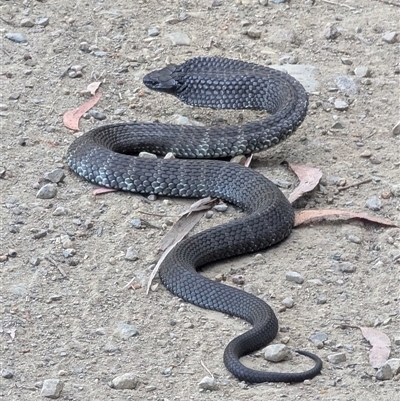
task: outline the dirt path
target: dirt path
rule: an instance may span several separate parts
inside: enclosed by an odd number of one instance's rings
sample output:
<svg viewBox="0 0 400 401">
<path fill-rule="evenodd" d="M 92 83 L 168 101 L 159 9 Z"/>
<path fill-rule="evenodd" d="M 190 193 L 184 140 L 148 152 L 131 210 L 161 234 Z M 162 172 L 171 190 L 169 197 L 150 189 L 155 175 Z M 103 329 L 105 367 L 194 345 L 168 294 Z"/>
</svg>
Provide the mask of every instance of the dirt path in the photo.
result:
<svg viewBox="0 0 400 401">
<path fill-rule="evenodd" d="M 170 62 L 178 63 L 198 55 L 220 55 L 265 64 L 278 64 L 282 58 L 316 67 L 319 86 L 310 96 L 310 112 L 298 132 L 280 146 L 255 156 L 254 168 L 271 178 L 289 182 L 288 194 L 297 181 L 280 163 L 284 160 L 315 166 L 324 171 L 320 188 L 298 204 L 299 208 L 313 209 L 338 208 L 384 216 L 400 224 L 400 135 L 392 129 L 399 121 L 399 36 L 399 8 L 374 0 L 293 0 L 280 5 L 256 0 L 157 0 L 99 2 L 50 0 L 2 1 L 0 5 L 1 53 L 0 145 L 1 225 L 0 304 L 2 317 L 0 394 L 7 400 L 39 400 L 44 379 L 58 379 L 63 385 L 61 400 L 327 400 L 393 400 L 400 397 L 399 375 L 388 381 L 375 380 L 376 371 L 368 364 L 369 345 L 355 328 L 340 329 L 341 324 L 376 326 L 391 338 L 391 358 L 400 358 L 400 231 L 360 222 L 327 223 L 296 229 L 286 242 L 270 250 L 212 266 L 205 274 L 212 278 L 224 274 L 229 284 L 236 273 L 245 276 L 244 289 L 258 294 L 278 312 L 284 299 L 292 297 L 295 305 L 278 314 L 281 330 L 276 342 L 318 353 L 324 361 L 323 373 L 308 383 L 296 385 L 272 384 L 244 387 L 223 366 L 222 351 L 229 341 L 248 327 L 241 321 L 183 303 L 156 283 L 148 297 L 144 293 L 151 266 L 157 260 L 156 246 L 170 225 L 190 202 L 173 199 L 148 200 L 140 196 L 116 193 L 93 197 L 93 186 L 77 178 L 65 165 L 64 155 L 74 136 L 62 125 L 62 114 L 86 100 L 85 89 L 90 82 L 101 80 L 103 96 L 91 118 L 80 121 L 82 132 L 107 122 L 132 120 L 173 122 L 182 117 L 205 124 L 233 123 L 259 117 L 261 113 L 234 113 L 190 108 L 167 96 L 147 91 L 141 82 L 143 75 Z M 61 167 L 66 175 L 53 199 L 36 198 L 44 174 Z M 261 352 L 244 360 L 259 369 L 303 370 L 308 362 L 299 357 L 274 366 L 264 360 Z M 109 386 L 111 379 L 132 371 L 139 382 L 135 390 L 115 390 Z M 198 231 L 241 214 L 231 206 L 223 213 L 216 212 L 198 226 Z M 214 391 L 199 391 L 198 382 L 206 375 L 201 360 L 215 376 L 219 388 Z M 347 96 L 338 90 L 337 76 L 351 77 L 358 91 Z M 289 269 L 305 277 L 302 285 L 285 280 Z M 337 364 L 327 361 L 328 355 L 343 352 L 347 360 Z M 318 348 L 309 338 L 318 332 L 327 338 Z M 341 191 L 338 187 L 369 179 L 369 183 Z M 189 41 L 188 45 L 172 45 L 175 40 Z M 131 288 L 124 287 L 133 279 Z"/>
</svg>

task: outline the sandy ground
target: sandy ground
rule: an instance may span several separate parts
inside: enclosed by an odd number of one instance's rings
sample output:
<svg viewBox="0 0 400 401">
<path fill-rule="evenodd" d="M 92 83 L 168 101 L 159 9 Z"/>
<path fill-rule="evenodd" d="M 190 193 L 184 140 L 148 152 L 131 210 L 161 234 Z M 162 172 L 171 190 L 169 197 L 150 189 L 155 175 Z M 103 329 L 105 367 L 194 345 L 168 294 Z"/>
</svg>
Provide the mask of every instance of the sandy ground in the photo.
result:
<svg viewBox="0 0 400 401">
<path fill-rule="evenodd" d="M 316 67 L 319 86 L 311 95 L 309 115 L 295 135 L 275 148 L 257 155 L 252 166 L 271 178 L 290 182 L 292 191 L 297 179 L 280 164 L 283 160 L 321 168 L 323 175 L 321 185 L 297 206 L 308 209 L 339 208 L 384 217 L 400 224 L 400 136 L 392 131 L 399 119 L 399 41 L 389 33 L 399 31 L 399 8 L 376 0 L 295 1 L 261 6 L 257 0 L 209 0 L 75 1 L 47 0 L 0 1 L 1 55 L 0 143 L 1 227 L 1 365 L 0 392 L 4 400 L 38 400 L 44 379 L 58 379 L 63 385 L 61 400 L 336 400 L 392 400 L 400 397 L 399 375 L 388 381 L 378 381 L 368 361 L 369 346 L 357 328 L 341 328 L 342 324 L 378 327 L 392 340 L 391 357 L 399 358 L 400 230 L 361 222 L 329 222 L 296 229 L 286 242 L 258 255 L 249 255 L 212 266 L 206 273 L 211 278 L 223 273 L 231 286 L 234 274 L 243 274 L 246 290 L 257 293 L 278 311 L 284 298 L 293 297 L 294 307 L 278 314 L 281 331 L 276 341 L 315 352 L 325 361 L 322 374 L 306 384 L 245 386 L 232 377 L 222 363 L 224 345 L 248 327 L 241 321 L 183 303 L 159 284 L 146 296 L 145 287 L 159 239 L 190 201 L 157 199 L 151 202 L 141 196 L 117 193 L 93 197 L 93 186 L 76 177 L 66 166 L 64 156 L 75 135 L 63 126 L 62 113 L 79 105 L 86 99 L 85 89 L 92 81 L 102 81 L 103 97 L 95 109 L 107 119 L 84 118 L 80 124 L 82 132 L 107 122 L 135 120 L 173 122 L 178 114 L 205 124 L 237 123 L 242 119 L 258 118 L 262 113 L 235 113 L 193 109 L 166 95 L 149 92 L 140 81 L 143 75 L 170 62 L 179 63 L 198 55 L 220 55 L 265 64 L 276 64 L 287 54 Z M 260 351 L 244 362 L 259 369 L 303 370 L 309 362 L 297 356 L 276 366 L 264 360 Z M 66 175 L 53 199 L 35 197 L 46 173 L 61 167 Z M 135 390 L 117 390 L 108 386 L 112 379 L 130 371 L 139 379 Z M 354 79 L 359 91 L 348 96 L 336 90 L 335 77 L 348 76 Z M 214 212 L 213 218 L 201 222 L 199 230 L 240 215 L 231 205 L 225 213 Z M 219 387 L 214 391 L 199 391 L 198 383 L 206 374 L 202 360 L 215 377 Z M 174 46 L 167 35 L 176 32 L 187 34 L 190 44 Z M 121 323 L 135 327 L 139 334 L 122 340 Z M 305 277 L 302 285 L 285 280 L 290 269 Z M 309 339 L 316 333 L 324 333 L 327 339 L 320 350 Z M 347 360 L 336 365 L 326 360 L 328 355 L 343 352 Z M 4 37 L 11 33 L 23 34 L 27 43 L 17 43 Z M 348 110 L 335 110 L 334 100 L 346 101 Z M 339 188 L 365 180 L 369 182 L 343 191 Z M 132 219 L 142 220 L 142 228 L 132 228 Z M 137 260 L 125 259 L 129 246 Z M 149 36 L 148 29 L 158 28 L 158 36 Z M 367 200 L 377 205 L 374 211 L 366 208 Z"/>
</svg>

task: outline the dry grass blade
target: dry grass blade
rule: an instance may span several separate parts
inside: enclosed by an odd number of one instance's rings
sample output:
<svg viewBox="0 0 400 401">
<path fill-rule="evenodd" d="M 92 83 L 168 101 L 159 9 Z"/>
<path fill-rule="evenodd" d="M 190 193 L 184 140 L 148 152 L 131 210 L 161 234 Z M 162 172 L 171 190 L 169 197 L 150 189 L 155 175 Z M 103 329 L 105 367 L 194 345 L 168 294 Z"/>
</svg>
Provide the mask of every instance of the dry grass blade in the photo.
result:
<svg viewBox="0 0 400 401">
<path fill-rule="evenodd" d="M 289 168 L 296 174 L 300 182 L 299 184 L 289 196 L 289 201 L 292 203 L 299 198 L 304 194 L 309 192 L 313 190 L 318 184 L 322 176 L 322 171 L 316 168 L 304 165 L 298 165 L 288 164 Z"/>
<path fill-rule="evenodd" d="M 326 210 L 304 210 L 296 214 L 294 227 L 301 225 L 310 223 L 316 221 L 323 221 L 329 218 L 334 217 L 341 219 L 358 219 L 365 220 L 370 222 L 393 227 L 400 227 L 399 225 L 389 220 L 377 217 L 371 216 L 361 213 L 357 213 L 349 211 L 338 210 L 332 209 Z"/>
</svg>

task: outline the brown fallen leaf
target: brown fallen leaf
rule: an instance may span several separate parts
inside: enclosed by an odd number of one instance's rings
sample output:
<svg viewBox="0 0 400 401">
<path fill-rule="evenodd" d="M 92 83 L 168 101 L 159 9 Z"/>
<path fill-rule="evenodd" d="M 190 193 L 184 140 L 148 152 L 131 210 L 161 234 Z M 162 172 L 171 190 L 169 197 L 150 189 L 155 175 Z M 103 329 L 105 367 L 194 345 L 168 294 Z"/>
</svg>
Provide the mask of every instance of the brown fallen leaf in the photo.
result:
<svg viewBox="0 0 400 401">
<path fill-rule="evenodd" d="M 98 88 L 100 87 L 101 83 L 100 81 L 96 81 L 98 82 L 93 82 L 87 86 L 87 90 L 94 96 Z"/>
<path fill-rule="evenodd" d="M 305 165 L 295 165 L 289 163 L 288 165 L 291 170 L 296 174 L 299 180 L 299 184 L 289 196 L 290 203 L 292 203 L 299 198 L 304 194 L 309 192 L 313 190 L 318 184 L 322 176 L 322 172 L 319 169 Z"/>
<path fill-rule="evenodd" d="M 389 338 L 386 334 L 379 330 L 374 328 L 366 327 L 360 327 L 363 337 L 370 343 L 372 347 L 370 351 L 369 358 L 370 365 L 374 368 L 379 368 L 386 363 L 390 355 L 390 351 L 391 343 Z"/>
<path fill-rule="evenodd" d="M 399 225 L 389 220 L 361 213 L 357 213 L 349 211 L 330 209 L 326 210 L 304 210 L 296 213 L 294 226 L 296 227 L 303 224 L 307 224 L 316 221 L 323 221 L 330 217 L 334 217 L 345 220 L 350 219 L 358 219 L 365 220 L 370 222 L 388 226 L 396 227 L 400 227 Z"/>
<path fill-rule="evenodd" d="M 79 108 L 72 110 L 67 111 L 63 116 L 63 122 L 66 127 L 70 129 L 75 131 L 79 131 L 79 121 L 83 114 L 85 113 L 98 103 L 102 95 L 102 92 L 97 92 L 94 96 L 81 105 Z"/>
</svg>

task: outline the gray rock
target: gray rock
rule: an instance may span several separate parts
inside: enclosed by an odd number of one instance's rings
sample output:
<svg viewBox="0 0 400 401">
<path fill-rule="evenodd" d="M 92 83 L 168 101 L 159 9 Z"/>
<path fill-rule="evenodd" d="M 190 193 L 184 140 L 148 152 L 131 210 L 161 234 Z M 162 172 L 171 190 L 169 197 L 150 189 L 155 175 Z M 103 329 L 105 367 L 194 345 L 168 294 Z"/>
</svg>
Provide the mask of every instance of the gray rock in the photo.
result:
<svg viewBox="0 0 400 401">
<path fill-rule="evenodd" d="M 213 391 L 217 390 L 217 385 L 216 381 L 214 377 L 205 376 L 198 384 L 198 387 L 203 390 L 206 390 Z"/>
<path fill-rule="evenodd" d="M 349 241 L 354 243 L 359 244 L 361 243 L 361 239 L 358 236 L 350 234 L 348 237 L 348 239 Z"/>
<path fill-rule="evenodd" d="M 322 332 L 318 332 L 310 336 L 310 341 L 314 343 L 314 344 L 323 343 L 323 342 L 328 340 L 328 336 L 326 333 Z"/>
<path fill-rule="evenodd" d="M 16 43 L 26 43 L 27 41 L 27 40 L 24 35 L 23 35 L 19 33 L 15 33 L 9 32 L 5 34 L 5 37 L 10 40 Z"/>
<path fill-rule="evenodd" d="M 189 119 L 188 117 L 178 114 L 174 114 L 173 117 L 173 123 L 181 125 L 189 125 L 200 126 L 204 126 L 204 124 L 195 120 Z"/>
<path fill-rule="evenodd" d="M 294 301 L 292 297 L 288 297 L 283 300 L 282 300 L 281 304 L 287 308 L 291 309 L 294 305 Z"/>
<path fill-rule="evenodd" d="M 397 40 L 397 32 L 385 32 L 382 36 L 382 40 L 387 43 L 392 44 L 396 42 Z"/>
<path fill-rule="evenodd" d="M 125 259 L 130 261 L 134 261 L 138 260 L 138 254 L 136 250 L 132 247 L 129 247 L 127 250 L 125 255 Z"/>
<path fill-rule="evenodd" d="M 100 335 L 101 335 L 101 336 L 106 334 L 106 332 L 105 328 L 101 327 L 100 327 L 95 330 L 95 334 Z"/>
<path fill-rule="evenodd" d="M 371 72 L 368 67 L 364 66 L 360 66 L 355 68 L 354 72 L 357 77 L 362 78 L 370 77 L 371 76 Z"/>
<path fill-rule="evenodd" d="M 29 28 L 34 26 L 34 22 L 29 18 L 23 18 L 25 19 L 21 20 L 20 26 L 22 27 L 26 27 Z"/>
<path fill-rule="evenodd" d="M 152 159 L 157 159 L 157 155 L 149 152 L 143 151 L 139 153 L 139 157 L 143 158 Z"/>
<path fill-rule="evenodd" d="M 242 155 L 237 155 L 230 159 L 230 162 L 232 163 L 241 164 L 239 165 L 244 165 L 246 162 L 246 156 Z"/>
<path fill-rule="evenodd" d="M 35 24 L 40 26 L 45 27 L 49 25 L 49 18 L 47 17 L 40 17 L 42 18 L 38 18 L 35 22 Z"/>
<path fill-rule="evenodd" d="M 353 78 L 352 78 L 348 76 L 336 76 L 334 80 L 335 83 L 340 92 L 347 95 L 355 95 L 358 93 L 358 89 L 356 83 Z"/>
<path fill-rule="evenodd" d="M 290 272 L 286 272 L 286 280 L 300 284 L 301 284 L 304 282 L 304 278 L 299 273 L 292 271 L 288 271 Z"/>
<path fill-rule="evenodd" d="M 289 349 L 283 344 L 274 344 L 267 346 L 265 349 L 264 358 L 269 361 L 274 362 L 278 362 L 289 359 L 293 356 L 292 355 Z"/>
<path fill-rule="evenodd" d="M 215 210 L 219 212 L 224 212 L 228 209 L 228 205 L 224 203 L 216 205 L 212 208 Z"/>
<path fill-rule="evenodd" d="M 117 328 L 114 332 L 114 335 L 119 337 L 124 340 L 126 340 L 137 335 L 138 335 L 138 330 L 133 326 L 123 322 L 119 322 L 121 323 L 118 323 Z"/>
<path fill-rule="evenodd" d="M 107 52 L 103 51 L 96 50 L 98 51 L 94 51 L 93 54 L 95 56 L 100 58 L 107 57 Z"/>
<path fill-rule="evenodd" d="M 315 92 L 319 86 L 319 82 L 317 81 L 316 77 L 319 71 L 315 66 L 306 64 L 287 64 L 283 65 L 272 65 L 269 67 L 276 69 L 286 72 L 298 80 L 304 87 L 308 93 Z"/>
<path fill-rule="evenodd" d="M 12 294 L 19 296 L 25 296 L 27 293 L 27 289 L 25 284 L 24 283 L 20 283 L 18 284 L 14 284 L 9 287 L 9 292 Z"/>
<path fill-rule="evenodd" d="M 395 137 L 396 136 L 400 135 L 400 120 L 392 129 L 392 133 Z"/>
<path fill-rule="evenodd" d="M 105 120 L 107 118 L 106 114 L 99 110 L 93 109 L 91 109 L 88 114 L 92 117 L 96 119 L 102 121 L 100 120 Z"/>
<path fill-rule="evenodd" d="M 349 106 L 347 102 L 339 99 L 336 99 L 334 102 L 334 108 L 337 110 L 342 111 L 347 110 Z"/>
<path fill-rule="evenodd" d="M 277 4 L 285 3 L 287 1 L 285 0 L 270 0 L 272 3 Z"/>
<path fill-rule="evenodd" d="M 392 185 L 390 190 L 393 195 L 393 196 L 398 197 L 400 197 L 400 184 L 396 184 L 398 185 Z"/>
<path fill-rule="evenodd" d="M 339 262 L 339 269 L 341 272 L 348 273 L 352 273 L 356 271 L 356 267 L 353 263 L 349 262 Z"/>
<path fill-rule="evenodd" d="M 186 45 L 186 46 L 190 45 L 191 42 L 189 37 L 186 33 L 180 32 L 172 32 L 174 33 L 167 34 L 165 37 L 170 40 L 173 46 L 177 46 Z"/>
<path fill-rule="evenodd" d="M 340 36 L 340 32 L 338 30 L 336 25 L 329 23 L 331 24 L 327 24 L 324 34 L 325 38 L 329 40 L 333 40 L 339 37 Z"/>
<path fill-rule="evenodd" d="M 333 364 L 338 364 L 346 361 L 346 354 L 342 352 L 337 353 L 333 354 L 332 354 L 327 357 L 328 362 L 332 363 Z"/>
<path fill-rule="evenodd" d="M 54 184 L 46 184 L 37 192 L 36 197 L 40 199 L 50 199 L 54 198 L 57 194 L 57 186 Z"/>
<path fill-rule="evenodd" d="M 376 374 L 376 379 L 379 380 L 383 381 L 384 380 L 389 380 L 393 378 L 394 374 L 390 365 L 386 363 L 384 365 L 379 368 Z"/>
<path fill-rule="evenodd" d="M 44 174 L 44 179 L 49 181 L 53 183 L 58 183 L 63 181 L 65 177 L 65 174 L 64 169 L 60 168 L 58 168 Z"/>
<path fill-rule="evenodd" d="M 62 381 L 58 379 L 47 379 L 43 381 L 43 383 L 41 392 L 41 396 L 48 398 L 55 399 L 59 398 L 61 394 L 64 385 Z"/>
<path fill-rule="evenodd" d="M 131 226 L 135 228 L 142 228 L 142 223 L 141 219 L 135 218 L 130 221 Z"/>
<path fill-rule="evenodd" d="M 400 373 L 400 358 L 390 358 L 385 364 L 389 365 L 390 366 L 392 371 L 394 375 L 396 375 Z"/>
<path fill-rule="evenodd" d="M 153 28 L 148 29 L 148 36 L 153 37 L 155 37 L 159 35 L 160 33 L 159 29 L 155 27 Z"/>
<path fill-rule="evenodd" d="M 11 379 L 14 375 L 12 371 L 6 368 L 1 370 L 1 376 L 6 379 Z"/>
<path fill-rule="evenodd" d="M 382 205 L 382 203 L 379 197 L 377 196 L 371 196 L 366 202 L 366 207 L 371 210 L 374 211 L 378 211 L 381 209 Z"/>
<path fill-rule="evenodd" d="M 252 27 L 249 28 L 246 33 L 247 35 L 248 36 L 253 39 L 259 39 L 261 36 L 261 31 L 257 29 L 258 28 L 252 26 Z"/>
<path fill-rule="evenodd" d="M 139 380 L 136 375 L 132 372 L 130 372 L 116 377 L 112 380 L 111 387 L 115 389 L 136 389 L 139 384 Z"/>
</svg>

